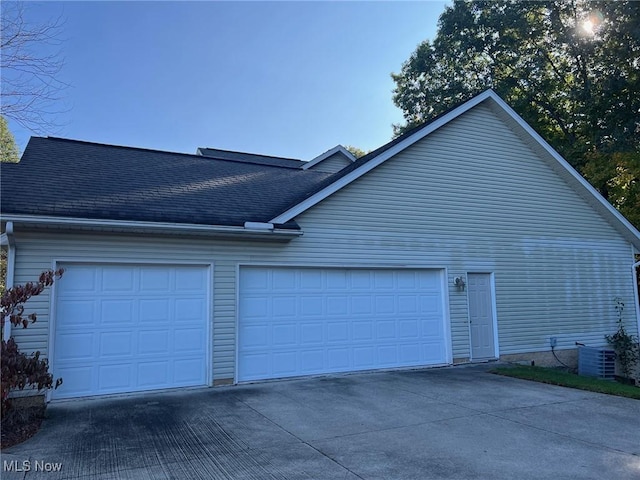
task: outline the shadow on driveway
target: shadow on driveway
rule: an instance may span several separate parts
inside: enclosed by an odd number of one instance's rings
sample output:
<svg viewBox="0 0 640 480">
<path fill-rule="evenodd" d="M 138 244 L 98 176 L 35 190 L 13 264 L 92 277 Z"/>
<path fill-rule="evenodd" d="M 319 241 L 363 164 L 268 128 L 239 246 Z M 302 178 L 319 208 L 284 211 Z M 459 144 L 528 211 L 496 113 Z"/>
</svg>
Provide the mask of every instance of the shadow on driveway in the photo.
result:
<svg viewBox="0 0 640 480">
<path fill-rule="evenodd" d="M 432 369 L 372 373 L 286 381 L 231 387 L 147 394 L 128 397 L 71 401 L 51 404 L 41 431 L 33 439 L 2 452 L 2 478 L 51 479 L 430 479 L 640 479 L 640 401 L 497 376 L 487 373 L 487 365 Z"/>
</svg>

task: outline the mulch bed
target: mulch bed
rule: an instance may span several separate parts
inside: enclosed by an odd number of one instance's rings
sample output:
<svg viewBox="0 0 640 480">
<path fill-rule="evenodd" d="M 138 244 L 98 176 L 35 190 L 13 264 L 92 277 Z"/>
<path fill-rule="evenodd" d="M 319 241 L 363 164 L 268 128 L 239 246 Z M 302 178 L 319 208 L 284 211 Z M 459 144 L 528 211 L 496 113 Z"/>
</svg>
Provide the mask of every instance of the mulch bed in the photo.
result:
<svg viewBox="0 0 640 480">
<path fill-rule="evenodd" d="M 0 435 L 1 439 L 0 448 L 4 449 L 23 442 L 30 438 L 37 433 L 45 416 L 46 405 L 44 404 L 43 397 L 26 397 L 13 399 L 11 408 L 5 414 L 1 421 Z"/>
</svg>

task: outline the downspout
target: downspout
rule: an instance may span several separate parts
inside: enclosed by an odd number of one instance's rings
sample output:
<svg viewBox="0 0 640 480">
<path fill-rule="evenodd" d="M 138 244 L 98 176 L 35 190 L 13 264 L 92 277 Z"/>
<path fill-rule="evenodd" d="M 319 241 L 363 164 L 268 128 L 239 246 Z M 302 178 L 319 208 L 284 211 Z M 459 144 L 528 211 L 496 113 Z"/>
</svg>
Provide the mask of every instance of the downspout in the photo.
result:
<svg viewBox="0 0 640 480">
<path fill-rule="evenodd" d="M 633 263 L 632 270 L 633 286 L 634 290 L 635 302 L 636 315 L 637 325 L 637 330 L 638 336 L 640 339 L 640 300 L 638 287 L 637 276 L 637 269 L 640 268 L 640 261 Z"/>
<path fill-rule="evenodd" d="M 15 257 L 16 250 L 13 226 L 13 222 L 10 221 L 6 223 L 7 251 L 7 268 L 6 289 L 13 287 L 14 281 Z M 4 320 L 3 339 L 6 343 L 11 335 L 11 325 L 8 314 Z"/>
</svg>

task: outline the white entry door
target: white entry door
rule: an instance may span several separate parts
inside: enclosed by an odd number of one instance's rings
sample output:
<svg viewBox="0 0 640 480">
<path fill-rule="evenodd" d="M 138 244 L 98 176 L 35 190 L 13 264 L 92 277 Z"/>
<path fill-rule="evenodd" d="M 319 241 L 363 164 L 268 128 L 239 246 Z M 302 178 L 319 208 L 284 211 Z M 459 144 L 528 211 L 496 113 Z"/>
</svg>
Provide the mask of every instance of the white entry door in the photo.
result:
<svg viewBox="0 0 640 480">
<path fill-rule="evenodd" d="M 241 381 L 396 367 L 444 364 L 448 362 L 449 343 L 445 316 L 442 274 L 441 270 L 241 267 L 240 275 L 237 379 Z"/>
<path fill-rule="evenodd" d="M 493 296 L 492 277 L 490 273 L 469 273 L 467 276 L 467 288 L 471 342 L 471 356 L 472 360 L 492 359 L 496 357 L 495 340 L 495 326 L 494 305 Z"/>
<path fill-rule="evenodd" d="M 62 377 L 64 383 L 52 393 L 53 398 L 65 398 L 160 389 L 175 387 L 205 385 L 207 366 L 209 276 L 207 267 L 195 266 L 144 265 L 84 265 L 63 265 L 65 273 L 55 286 L 56 290 L 53 359 L 52 363 L 54 378 Z"/>
</svg>

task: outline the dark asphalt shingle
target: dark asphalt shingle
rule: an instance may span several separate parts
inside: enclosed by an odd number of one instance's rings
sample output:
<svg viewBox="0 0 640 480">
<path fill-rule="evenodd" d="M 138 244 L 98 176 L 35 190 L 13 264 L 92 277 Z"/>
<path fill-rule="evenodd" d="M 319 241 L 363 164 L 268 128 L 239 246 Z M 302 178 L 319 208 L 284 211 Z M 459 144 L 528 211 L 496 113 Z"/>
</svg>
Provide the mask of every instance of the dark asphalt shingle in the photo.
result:
<svg viewBox="0 0 640 480">
<path fill-rule="evenodd" d="M 245 221 L 266 222 L 284 211 L 286 207 L 304 199 L 332 174 L 321 172 L 201 156 L 106 145 L 55 138 L 32 137 L 19 164 L 1 164 L 1 210 L 3 214 L 47 215 L 80 218 L 204 224 L 211 225 L 243 225 Z"/>
</svg>

